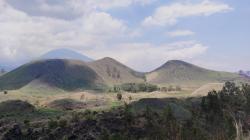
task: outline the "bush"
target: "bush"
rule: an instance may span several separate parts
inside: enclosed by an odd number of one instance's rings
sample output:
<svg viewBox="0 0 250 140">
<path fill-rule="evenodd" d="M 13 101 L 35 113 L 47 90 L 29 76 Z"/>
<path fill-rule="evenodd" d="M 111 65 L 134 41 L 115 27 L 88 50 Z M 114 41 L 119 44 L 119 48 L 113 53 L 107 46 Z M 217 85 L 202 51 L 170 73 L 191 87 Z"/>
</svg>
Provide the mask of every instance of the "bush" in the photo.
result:
<svg viewBox="0 0 250 140">
<path fill-rule="evenodd" d="M 67 120 L 63 119 L 60 119 L 59 122 L 58 122 L 60 127 L 63 128 L 67 126 Z"/>
<path fill-rule="evenodd" d="M 58 122 L 54 120 L 50 119 L 48 122 L 48 125 L 49 129 L 53 129 L 58 127 Z"/>
<path fill-rule="evenodd" d="M 161 89 L 160 90 L 164 92 L 167 92 L 168 90 L 168 88 L 166 87 L 161 87 Z"/>
<path fill-rule="evenodd" d="M 71 122 L 76 123 L 78 122 L 83 118 L 84 114 L 79 112 L 73 112 L 71 118 Z"/>
<path fill-rule="evenodd" d="M 168 88 L 168 92 L 169 90 L 170 92 L 175 90 L 171 84 Z"/>
<path fill-rule="evenodd" d="M 120 93 L 121 90 L 119 86 L 115 86 L 110 88 L 109 87 L 108 92 L 119 93 Z"/>
<path fill-rule="evenodd" d="M 152 92 L 158 90 L 158 87 L 155 85 L 154 85 L 147 83 L 127 83 L 120 85 L 121 89 L 121 90 L 134 93 L 139 92 Z"/>
<path fill-rule="evenodd" d="M 27 119 L 23 121 L 25 126 L 28 127 L 30 126 L 30 120 L 27 120 Z"/>
<path fill-rule="evenodd" d="M 87 120 L 95 120 L 96 116 L 95 117 L 96 114 L 97 113 L 92 111 L 88 109 L 84 111 L 84 118 Z"/>
<path fill-rule="evenodd" d="M 182 90 L 180 86 L 176 86 L 176 91 L 181 91 Z"/>
<path fill-rule="evenodd" d="M 4 91 L 4 94 L 8 94 L 8 91 Z"/>
<path fill-rule="evenodd" d="M 122 95 L 123 94 L 119 93 L 117 94 L 117 98 L 119 101 L 122 100 Z"/>
<path fill-rule="evenodd" d="M 130 95 L 128 98 L 131 102 L 132 98 Z"/>
</svg>

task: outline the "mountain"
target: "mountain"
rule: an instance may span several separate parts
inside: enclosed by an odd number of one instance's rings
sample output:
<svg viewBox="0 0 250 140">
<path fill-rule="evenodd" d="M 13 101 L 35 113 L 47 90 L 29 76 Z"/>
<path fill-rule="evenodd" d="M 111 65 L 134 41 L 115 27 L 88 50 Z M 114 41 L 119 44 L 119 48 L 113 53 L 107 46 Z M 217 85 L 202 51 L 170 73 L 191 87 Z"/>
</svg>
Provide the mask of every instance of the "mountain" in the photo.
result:
<svg viewBox="0 0 250 140">
<path fill-rule="evenodd" d="M 6 72 L 5 68 L 4 68 L 0 66 L 0 76 L 6 73 Z"/>
<path fill-rule="evenodd" d="M 144 82 L 144 74 L 139 72 L 137 72 L 128 67 L 113 59 L 108 57 L 102 59 L 88 63 L 88 64 L 93 70 L 97 72 L 100 77 L 109 85 L 119 84 L 123 83 L 138 82 Z"/>
<path fill-rule="evenodd" d="M 94 60 L 86 56 L 81 54 L 69 49 L 55 49 L 57 50 L 53 50 L 48 52 L 40 57 L 39 59 L 68 59 L 79 60 L 87 62 L 93 61 Z"/>
<path fill-rule="evenodd" d="M 24 65 L 0 77 L 0 90 L 7 90 L 18 89 L 23 87 L 29 84 L 34 83 L 44 83 L 50 86 L 66 90 L 89 89 L 98 88 L 98 86 L 104 85 L 102 80 L 95 71 L 88 67 L 86 63 L 81 61 L 75 60 L 52 59 L 50 60 L 44 60 L 32 62 Z"/>
<path fill-rule="evenodd" d="M 242 76 L 249 77 L 250 77 L 250 71 L 246 71 L 240 70 L 238 74 Z"/>
<path fill-rule="evenodd" d="M 174 85 L 197 86 L 209 83 L 218 83 L 227 81 L 244 82 L 249 82 L 250 80 L 243 76 L 237 74 L 226 72 L 219 72 L 205 69 L 188 63 L 183 61 L 175 60 L 169 61 L 160 67 L 153 71 L 148 73 L 141 73 L 134 70 L 111 58 L 107 57 L 96 61 L 84 62 L 79 60 L 63 59 L 52 59 L 35 61 L 24 65 L 12 71 L 5 74 L 0 77 L 0 90 L 12 90 L 21 88 L 26 90 L 32 88 L 39 88 L 43 90 L 52 87 L 55 89 L 60 89 L 68 91 L 87 89 L 103 89 L 107 87 L 124 83 L 136 83 L 147 82 L 162 85 Z"/>
<path fill-rule="evenodd" d="M 8 64 L 0 66 L 0 74 L 1 72 L 2 71 L 3 71 L 7 72 L 12 70 L 17 67 L 18 67 L 17 64 L 8 63 L 10 64 L 6 65 Z"/>
<path fill-rule="evenodd" d="M 200 85 L 209 83 L 214 82 L 236 81 L 238 81 L 247 80 L 237 74 L 226 72 L 221 72 L 205 69 L 188 63 L 183 61 L 177 60 L 172 60 L 167 62 L 163 65 L 155 70 L 146 74 L 147 81 L 151 83 L 160 84 L 166 84 L 187 85 Z"/>
<path fill-rule="evenodd" d="M 131 82 L 144 82 L 144 74 L 135 71 L 131 69 L 117 61 L 111 58 L 104 58 L 99 60 L 91 62 L 84 62 L 79 60 L 61 59 L 55 59 L 41 60 L 29 63 L 22 66 L 0 77 L 0 90 L 7 90 L 18 89 L 28 87 L 28 88 L 37 87 L 49 87 L 49 86 L 65 90 L 92 89 L 100 89 L 104 88 L 108 85 L 112 86 L 112 85 Z"/>
</svg>

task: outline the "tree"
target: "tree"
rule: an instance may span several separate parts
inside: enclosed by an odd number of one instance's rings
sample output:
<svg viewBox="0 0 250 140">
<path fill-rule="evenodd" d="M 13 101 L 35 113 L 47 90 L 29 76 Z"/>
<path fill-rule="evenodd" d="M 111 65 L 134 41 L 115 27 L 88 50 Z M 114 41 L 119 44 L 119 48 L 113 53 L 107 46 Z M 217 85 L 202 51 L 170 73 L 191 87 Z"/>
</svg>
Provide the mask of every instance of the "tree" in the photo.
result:
<svg viewBox="0 0 250 140">
<path fill-rule="evenodd" d="M 180 86 L 176 86 L 176 90 L 175 88 L 176 91 L 181 91 L 182 90 Z"/>
<path fill-rule="evenodd" d="M 171 84 L 168 88 L 168 91 L 171 91 L 169 92 L 174 91 L 174 89 L 172 85 Z"/>
<path fill-rule="evenodd" d="M 4 91 L 4 94 L 8 94 L 8 91 Z"/>
<path fill-rule="evenodd" d="M 243 84 L 242 86 L 242 90 L 243 94 L 246 98 L 247 103 L 246 104 L 245 108 L 247 112 L 250 112 L 250 85 L 246 84 Z"/>
<path fill-rule="evenodd" d="M 129 99 L 130 102 L 132 100 L 132 96 L 129 96 L 128 100 Z"/>
<path fill-rule="evenodd" d="M 117 98 L 120 102 L 122 99 L 122 94 L 120 93 L 117 94 Z"/>
<path fill-rule="evenodd" d="M 246 85 L 242 86 L 242 90 L 234 83 L 230 82 L 226 82 L 222 90 L 217 92 L 215 91 L 209 92 L 209 94 L 205 97 L 203 97 L 201 106 L 204 109 L 208 112 L 208 116 L 207 118 L 213 122 L 217 123 L 221 122 L 221 119 L 229 118 L 233 120 L 228 123 L 234 125 L 236 132 L 237 139 L 241 139 L 242 133 L 242 127 L 241 123 L 244 118 L 244 116 L 242 112 L 246 106 L 248 93 L 250 88 L 249 89 Z M 219 113 L 221 115 L 215 115 Z"/>
<path fill-rule="evenodd" d="M 168 91 L 167 87 L 161 87 L 161 89 L 160 90 L 164 92 L 167 92 Z"/>
</svg>

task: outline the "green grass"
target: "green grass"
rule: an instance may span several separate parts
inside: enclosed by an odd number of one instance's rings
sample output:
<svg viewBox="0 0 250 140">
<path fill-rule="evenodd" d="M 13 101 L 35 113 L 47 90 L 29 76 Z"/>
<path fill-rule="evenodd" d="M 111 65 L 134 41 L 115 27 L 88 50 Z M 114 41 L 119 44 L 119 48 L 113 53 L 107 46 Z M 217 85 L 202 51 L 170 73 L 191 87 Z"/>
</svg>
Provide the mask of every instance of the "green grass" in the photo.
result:
<svg viewBox="0 0 250 140">
<path fill-rule="evenodd" d="M 205 69 L 185 62 L 175 60 L 177 61 L 170 61 L 165 64 L 161 67 L 152 72 L 147 74 L 147 80 L 152 83 L 161 84 L 167 84 L 178 85 L 183 86 L 181 85 L 192 86 L 198 86 L 209 83 L 214 82 L 238 81 L 246 82 L 247 80 L 249 83 L 249 80 L 240 76 L 237 74 L 226 72 L 222 72 Z"/>
<path fill-rule="evenodd" d="M 123 103 L 122 101 L 112 101 L 110 105 L 112 107 L 110 108 L 115 108 L 120 106 L 124 104 Z"/>
<path fill-rule="evenodd" d="M 99 80 L 101 79 L 94 70 L 87 66 L 84 62 L 71 60 L 62 60 L 57 59 L 53 60 L 47 60 L 34 62 L 26 64 L 0 77 L 0 90 L 14 90 L 19 89 L 35 81 L 36 82 L 38 81 L 45 84 L 58 88 L 69 91 L 81 89 L 87 89 L 100 88 L 99 85 L 102 84 Z"/>
<path fill-rule="evenodd" d="M 54 109 L 46 108 L 38 108 L 33 112 L 28 113 L 20 112 L 13 112 L 2 114 L 0 116 L 0 120 L 2 119 L 7 120 L 14 121 L 14 120 L 18 122 L 23 122 L 25 120 L 36 121 L 40 121 L 50 119 L 55 119 L 61 116 L 64 116 L 70 112 L 68 112 Z"/>
<path fill-rule="evenodd" d="M 152 110 L 157 111 L 161 111 L 167 108 L 167 107 L 171 107 L 171 108 L 173 111 L 175 117 L 180 120 L 187 120 L 191 118 L 192 116 L 191 112 L 189 111 L 189 107 L 192 107 L 190 102 L 185 101 L 185 100 L 173 98 L 168 98 L 162 99 L 151 98 L 147 99 L 142 99 L 138 101 L 131 104 L 132 108 L 132 111 L 139 113 L 138 112 L 146 111 L 145 110 L 147 107 L 151 109 Z"/>
</svg>

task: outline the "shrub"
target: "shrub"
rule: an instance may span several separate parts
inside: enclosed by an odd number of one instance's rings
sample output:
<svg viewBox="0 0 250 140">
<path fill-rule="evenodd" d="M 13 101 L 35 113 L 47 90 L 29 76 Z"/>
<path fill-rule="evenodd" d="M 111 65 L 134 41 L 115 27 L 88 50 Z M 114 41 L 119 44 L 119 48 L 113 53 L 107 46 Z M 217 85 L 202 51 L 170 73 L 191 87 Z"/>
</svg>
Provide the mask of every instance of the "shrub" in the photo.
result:
<svg viewBox="0 0 250 140">
<path fill-rule="evenodd" d="M 119 93 L 117 94 L 117 98 L 119 101 L 122 100 L 122 95 L 123 94 Z"/>
<path fill-rule="evenodd" d="M 95 115 L 96 113 L 91 111 L 91 110 L 88 109 L 84 111 L 84 116 L 86 120 L 94 120 L 95 119 Z"/>
<path fill-rule="evenodd" d="M 58 123 L 60 123 L 58 125 L 62 128 L 66 127 L 67 125 L 67 120 L 63 119 L 60 119 Z"/>
<path fill-rule="evenodd" d="M 176 91 L 181 91 L 182 90 L 180 86 L 176 86 Z"/>
<path fill-rule="evenodd" d="M 145 91 L 150 92 L 157 91 L 158 89 L 159 88 L 155 85 L 150 84 L 146 84 L 147 88 L 147 90 Z"/>
<path fill-rule="evenodd" d="M 58 127 L 58 122 L 54 120 L 50 119 L 48 122 L 48 125 L 49 129 L 53 129 L 57 127 Z"/>
<path fill-rule="evenodd" d="M 169 90 L 170 92 L 175 90 L 171 84 L 168 88 L 168 92 Z"/>
<path fill-rule="evenodd" d="M 155 85 L 154 85 L 147 83 L 126 83 L 119 86 L 122 88 L 120 89 L 124 91 L 136 93 L 137 92 L 152 92 L 158 90 L 158 87 Z"/>
<path fill-rule="evenodd" d="M 164 92 L 167 92 L 168 90 L 168 88 L 166 87 L 161 87 L 161 89 L 160 90 Z"/>
<path fill-rule="evenodd" d="M 132 98 L 130 95 L 128 98 L 131 102 Z"/>
<path fill-rule="evenodd" d="M 83 116 L 84 115 L 78 112 L 73 112 L 71 118 L 71 122 L 72 122 L 76 123 L 80 121 L 80 120 Z"/>
<path fill-rule="evenodd" d="M 115 85 L 115 86 L 108 89 L 108 92 L 119 93 L 121 91 L 120 87 Z"/>
<path fill-rule="evenodd" d="M 30 126 L 30 120 L 25 119 L 24 121 L 23 121 L 25 126 L 28 127 Z"/>
<path fill-rule="evenodd" d="M 8 94 L 8 91 L 4 91 L 4 94 Z"/>
</svg>

